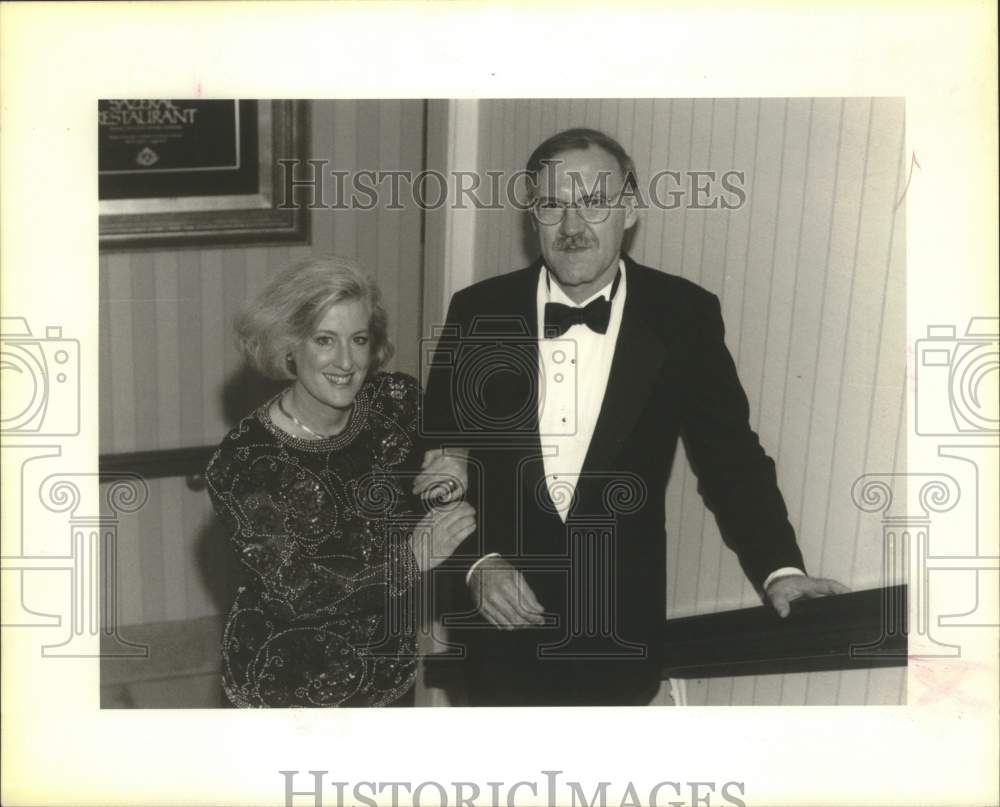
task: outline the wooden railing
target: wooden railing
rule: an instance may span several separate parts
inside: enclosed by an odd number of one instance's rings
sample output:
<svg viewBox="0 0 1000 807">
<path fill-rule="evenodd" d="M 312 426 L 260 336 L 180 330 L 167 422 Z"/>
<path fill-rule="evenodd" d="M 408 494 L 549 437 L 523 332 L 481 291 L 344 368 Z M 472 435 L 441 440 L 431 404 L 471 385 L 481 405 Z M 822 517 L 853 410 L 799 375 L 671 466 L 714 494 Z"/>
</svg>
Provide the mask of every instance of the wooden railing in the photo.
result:
<svg viewBox="0 0 1000 807">
<path fill-rule="evenodd" d="M 101 475 L 120 473 L 134 473 L 148 479 L 186 476 L 190 482 L 196 484 L 202 479 L 206 467 L 216 446 L 198 446 L 176 449 L 102 454 L 99 458 L 99 471 Z"/>
<path fill-rule="evenodd" d="M 905 584 L 793 602 L 790 615 L 783 620 L 769 607 L 764 606 L 667 620 L 663 634 L 665 666 L 664 677 L 688 678 L 905 666 L 907 662 L 907 594 Z"/>
<path fill-rule="evenodd" d="M 663 677 L 689 678 L 901 666 L 907 664 L 907 593 L 904 584 L 793 603 L 790 616 L 782 620 L 767 606 L 665 620 L 663 635 L 665 663 Z M 194 447 L 181 449 L 100 455 L 100 474 L 134 473 L 148 479 L 183 476 L 195 489 L 203 484 L 203 473 L 215 447 Z M 441 673 L 456 666 L 442 663 Z"/>
</svg>

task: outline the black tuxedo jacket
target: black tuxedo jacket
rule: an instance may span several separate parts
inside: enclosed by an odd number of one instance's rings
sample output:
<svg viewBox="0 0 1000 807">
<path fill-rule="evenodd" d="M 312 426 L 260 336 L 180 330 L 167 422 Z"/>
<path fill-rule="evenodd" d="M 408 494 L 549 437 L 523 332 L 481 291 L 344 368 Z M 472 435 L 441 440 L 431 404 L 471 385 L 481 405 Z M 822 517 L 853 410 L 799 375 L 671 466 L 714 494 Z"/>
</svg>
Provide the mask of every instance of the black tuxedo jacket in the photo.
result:
<svg viewBox="0 0 1000 807">
<path fill-rule="evenodd" d="M 618 647 L 627 658 L 635 646 L 645 646 L 647 663 L 658 662 L 656 637 L 664 621 L 666 597 L 665 490 L 679 437 L 683 439 L 703 497 L 751 581 L 759 587 L 769 573 L 783 566 L 805 567 L 777 485 L 774 466 L 748 424 L 749 406 L 724 340 L 719 299 L 689 281 L 636 264 L 625 257 L 627 288 L 623 317 L 604 399 L 566 524 L 556 514 L 545 482 L 542 455 L 547 440 L 538 431 L 536 286 L 541 263 L 478 283 L 455 294 L 431 365 L 423 417 L 425 435 L 437 444 L 471 447 L 470 497 L 478 512 L 479 531 L 464 548 L 465 567 L 486 552 L 498 552 L 521 569 L 552 619 L 547 631 L 518 631 L 529 644 L 577 649 L 584 656 Z"/>
</svg>

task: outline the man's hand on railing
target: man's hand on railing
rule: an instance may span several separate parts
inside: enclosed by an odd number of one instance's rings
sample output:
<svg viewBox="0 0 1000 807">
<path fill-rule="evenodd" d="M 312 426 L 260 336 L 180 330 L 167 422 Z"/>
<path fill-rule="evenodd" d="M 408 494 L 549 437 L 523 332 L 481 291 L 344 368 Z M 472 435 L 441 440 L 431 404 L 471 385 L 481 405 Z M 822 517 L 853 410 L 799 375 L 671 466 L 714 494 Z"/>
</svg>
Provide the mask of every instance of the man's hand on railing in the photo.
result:
<svg viewBox="0 0 1000 807">
<path fill-rule="evenodd" d="M 802 598 L 811 599 L 831 595 L 848 593 L 850 589 L 841 583 L 832 579 L 811 577 L 803 575 L 790 575 L 777 578 L 770 583 L 765 592 L 768 600 L 780 617 L 785 618 L 791 613 L 790 602 Z"/>
</svg>

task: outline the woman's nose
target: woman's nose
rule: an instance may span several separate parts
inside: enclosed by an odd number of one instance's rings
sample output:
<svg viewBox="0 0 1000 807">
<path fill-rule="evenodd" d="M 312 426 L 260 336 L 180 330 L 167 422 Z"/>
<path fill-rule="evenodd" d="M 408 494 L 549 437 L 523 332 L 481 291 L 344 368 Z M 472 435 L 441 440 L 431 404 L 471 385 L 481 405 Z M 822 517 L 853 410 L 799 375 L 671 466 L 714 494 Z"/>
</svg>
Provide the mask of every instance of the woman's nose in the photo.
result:
<svg viewBox="0 0 1000 807">
<path fill-rule="evenodd" d="M 346 370 L 350 369 L 353 364 L 353 360 L 350 348 L 342 345 L 336 348 L 333 358 L 333 363 L 339 368 Z"/>
</svg>

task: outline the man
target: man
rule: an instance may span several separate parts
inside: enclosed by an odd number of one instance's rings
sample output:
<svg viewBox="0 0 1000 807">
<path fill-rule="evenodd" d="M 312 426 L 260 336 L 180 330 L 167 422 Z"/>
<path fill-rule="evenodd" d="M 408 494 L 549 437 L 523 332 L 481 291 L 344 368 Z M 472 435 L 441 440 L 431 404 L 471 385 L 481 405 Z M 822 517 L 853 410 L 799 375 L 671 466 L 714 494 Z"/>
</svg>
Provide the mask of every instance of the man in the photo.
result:
<svg viewBox="0 0 1000 807">
<path fill-rule="evenodd" d="M 437 435 L 445 450 L 430 452 L 416 490 L 428 490 L 437 474 L 450 468 L 464 488 L 468 479 L 458 455 L 478 477 L 478 542 L 463 571 L 477 616 L 454 633 L 469 653 L 467 688 L 471 705 L 603 705 L 648 703 L 657 691 L 662 660 L 658 639 L 666 602 L 666 548 L 664 494 L 678 439 L 682 436 L 703 496 L 750 579 L 783 617 L 791 600 L 845 591 L 838 582 L 808 577 L 776 482 L 775 469 L 748 423 L 749 407 L 724 341 L 718 298 L 686 280 L 639 265 L 620 252 L 623 238 L 636 221 L 634 164 L 619 143 L 594 129 L 572 129 L 554 135 L 535 149 L 526 166 L 532 181 L 532 224 L 542 255 L 531 267 L 481 282 L 455 293 L 429 377 L 424 422 L 429 438 Z"/>
</svg>

